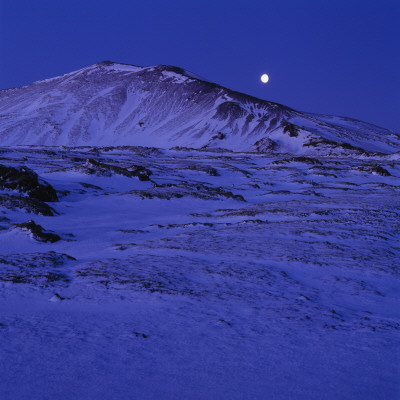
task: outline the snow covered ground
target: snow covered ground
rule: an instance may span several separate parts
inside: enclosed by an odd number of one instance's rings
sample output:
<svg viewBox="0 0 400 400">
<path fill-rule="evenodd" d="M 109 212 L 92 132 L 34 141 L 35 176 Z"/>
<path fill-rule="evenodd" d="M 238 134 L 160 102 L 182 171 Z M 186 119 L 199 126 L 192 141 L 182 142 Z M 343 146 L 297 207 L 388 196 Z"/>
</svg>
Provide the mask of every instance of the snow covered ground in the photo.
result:
<svg viewBox="0 0 400 400">
<path fill-rule="evenodd" d="M 400 231 L 400 163 L 386 156 L 322 157 L 318 158 L 191 150 L 164 150 L 136 147 L 79 148 L 22 146 L 0 148 L 0 164 L 13 167 L 25 165 L 56 189 L 59 202 L 31 200 L 27 191 L 7 188 L 0 179 L 0 395 L 1 400 L 30 399 L 394 399 L 400 398 L 400 287 L 399 283 Z M 61 239 L 47 243 L 23 224 L 30 220 Z"/>
</svg>

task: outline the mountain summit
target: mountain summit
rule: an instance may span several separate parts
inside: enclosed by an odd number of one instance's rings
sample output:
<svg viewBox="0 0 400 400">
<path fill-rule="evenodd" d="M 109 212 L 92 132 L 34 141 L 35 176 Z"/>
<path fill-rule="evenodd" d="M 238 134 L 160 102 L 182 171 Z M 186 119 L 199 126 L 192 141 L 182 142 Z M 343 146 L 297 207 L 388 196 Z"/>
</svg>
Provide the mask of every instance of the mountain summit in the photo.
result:
<svg viewBox="0 0 400 400">
<path fill-rule="evenodd" d="M 141 67 L 104 61 L 85 68 L 57 77 L 36 82 L 27 86 L 0 91 L 0 144 L 5 145 L 36 145 L 97 146 L 136 145 L 166 148 L 177 146 L 211 149 L 222 148 L 236 151 L 287 152 L 298 154 L 322 153 L 332 155 L 347 152 L 379 152 L 388 154 L 400 151 L 400 135 L 374 125 L 349 118 L 303 113 L 279 104 L 263 100 L 231 90 L 205 80 L 181 68 L 162 65 L 151 67 Z"/>
</svg>

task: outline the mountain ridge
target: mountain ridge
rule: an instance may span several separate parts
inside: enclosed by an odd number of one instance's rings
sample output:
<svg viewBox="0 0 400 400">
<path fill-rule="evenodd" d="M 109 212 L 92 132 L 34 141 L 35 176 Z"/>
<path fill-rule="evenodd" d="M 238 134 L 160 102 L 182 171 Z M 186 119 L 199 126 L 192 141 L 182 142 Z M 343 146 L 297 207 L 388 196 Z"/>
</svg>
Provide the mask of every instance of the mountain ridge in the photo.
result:
<svg viewBox="0 0 400 400">
<path fill-rule="evenodd" d="M 70 146 L 93 145 L 138 145 L 165 148 L 180 146 L 196 148 L 224 148 L 235 151 L 252 151 L 303 154 L 320 154 L 333 155 L 347 153 L 358 154 L 375 152 L 390 154 L 400 151 L 400 135 L 375 125 L 349 118 L 300 112 L 284 105 L 261 99 L 226 88 L 216 83 L 210 82 L 185 69 L 168 65 L 144 67 L 107 61 L 103 61 L 64 75 L 35 82 L 29 85 L 0 91 L 0 144 L 5 145 L 65 145 Z"/>
</svg>

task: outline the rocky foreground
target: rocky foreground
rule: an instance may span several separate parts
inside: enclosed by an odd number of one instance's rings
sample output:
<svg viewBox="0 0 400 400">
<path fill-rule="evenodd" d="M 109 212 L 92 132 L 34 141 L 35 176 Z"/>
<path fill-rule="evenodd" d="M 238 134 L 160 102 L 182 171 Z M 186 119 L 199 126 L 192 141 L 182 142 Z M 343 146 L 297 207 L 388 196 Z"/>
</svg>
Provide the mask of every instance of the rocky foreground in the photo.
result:
<svg viewBox="0 0 400 400">
<path fill-rule="evenodd" d="M 242 153 L 177 148 L 168 150 L 145 147 L 85 147 L 79 148 L 23 146 L 0 149 L 0 393 L 2 399 L 35 398 L 202 399 L 395 399 L 399 394 L 399 356 L 400 320 L 399 303 L 400 163 L 394 156 L 360 154 L 353 157 Z"/>
</svg>

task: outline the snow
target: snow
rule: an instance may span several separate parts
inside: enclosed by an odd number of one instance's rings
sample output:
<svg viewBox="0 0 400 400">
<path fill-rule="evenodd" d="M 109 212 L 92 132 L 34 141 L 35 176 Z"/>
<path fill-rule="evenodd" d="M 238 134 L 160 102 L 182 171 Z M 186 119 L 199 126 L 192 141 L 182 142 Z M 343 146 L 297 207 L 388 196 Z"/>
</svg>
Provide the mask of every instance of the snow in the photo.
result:
<svg viewBox="0 0 400 400">
<path fill-rule="evenodd" d="M 124 64 L 113 63 L 112 65 L 108 67 L 110 69 L 114 71 L 129 72 L 133 72 L 133 73 L 142 71 L 144 68 L 142 67 Z"/>
<path fill-rule="evenodd" d="M 189 83 L 194 81 L 183 75 L 175 73 L 171 71 L 162 71 L 162 75 L 167 79 L 172 79 L 174 83 Z"/>
<path fill-rule="evenodd" d="M 223 148 L 235 151 L 255 151 L 258 141 L 268 139 L 276 141 L 274 153 L 338 155 L 345 151 L 357 151 L 324 143 L 323 139 L 357 147 L 363 151 L 390 154 L 400 151 L 400 134 L 363 122 L 347 118 L 303 113 L 289 109 L 280 105 L 241 94 L 206 81 L 187 71 L 166 66 L 140 67 L 108 62 L 102 62 L 63 76 L 37 82 L 16 90 L 0 91 L 0 141 L 2 145 L 34 144 L 75 146 L 80 145 L 102 146 L 129 145 L 169 148 L 177 146 L 196 148 Z M 284 130 L 288 123 L 296 125 L 302 132 L 301 138 L 288 135 Z M 216 139 L 222 132 L 224 139 Z"/>
<path fill-rule="evenodd" d="M 0 148 L 3 165 L 28 165 L 57 190 L 61 201 L 49 204 L 59 213 L 51 218 L 4 207 L 0 210 L 0 399 L 4 400 L 31 398 L 39 399 L 104 398 L 133 399 L 223 399 L 397 399 L 400 394 L 399 367 L 400 346 L 399 277 L 399 187 L 400 164 L 387 157 L 364 158 L 341 156 L 291 160 L 292 155 L 262 155 L 244 153 L 138 148 L 74 148 L 21 146 Z M 86 174 L 82 168 L 87 157 L 126 169 L 134 163 L 152 170 L 151 182 L 114 174 L 110 177 Z M 63 238 L 55 243 L 36 242 L 28 233 L 12 227 L 30 219 Z M 368 168 L 376 164 L 388 170 L 392 176 L 379 176 Z M 245 201 L 228 195 L 242 195 Z"/>
<path fill-rule="evenodd" d="M 392 153 L 399 146 L 398 142 L 393 148 L 393 139 L 396 143 L 400 136 L 390 131 L 365 122 L 349 118 L 343 117 L 314 114 L 301 114 L 303 115 L 291 119 L 291 122 L 296 123 L 303 127 L 308 129 L 312 132 L 317 133 L 326 139 L 335 140 L 340 140 L 345 142 L 372 152 Z M 309 119 L 303 119 L 305 115 L 309 115 Z"/>
</svg>

